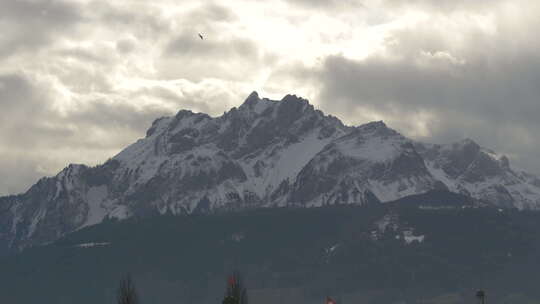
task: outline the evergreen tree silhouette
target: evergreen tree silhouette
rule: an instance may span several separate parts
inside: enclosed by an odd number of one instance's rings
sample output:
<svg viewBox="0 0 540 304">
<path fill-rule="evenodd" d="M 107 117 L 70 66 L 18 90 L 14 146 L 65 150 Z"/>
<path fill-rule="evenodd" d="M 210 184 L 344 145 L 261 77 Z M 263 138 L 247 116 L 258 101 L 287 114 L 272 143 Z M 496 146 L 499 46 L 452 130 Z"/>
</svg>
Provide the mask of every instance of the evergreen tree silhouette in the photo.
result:
<svg viewBox="0 0 540 304">
<path fill-rule="evenodd" d="M 484 290 L 478 290 L 476 293 L 476 298 L 478 299 L 478 303 L 481 304 L 485 304 L 485 301 L 486 295 Z"/>
<path fill-rule="evenodd" d="M 117 304 L 139 304 L 138 296 L 136 290 L 135 285 L 130 275 L 129 274 L 124 276 L 121 280 L 117 293 Z"/>
</svg>

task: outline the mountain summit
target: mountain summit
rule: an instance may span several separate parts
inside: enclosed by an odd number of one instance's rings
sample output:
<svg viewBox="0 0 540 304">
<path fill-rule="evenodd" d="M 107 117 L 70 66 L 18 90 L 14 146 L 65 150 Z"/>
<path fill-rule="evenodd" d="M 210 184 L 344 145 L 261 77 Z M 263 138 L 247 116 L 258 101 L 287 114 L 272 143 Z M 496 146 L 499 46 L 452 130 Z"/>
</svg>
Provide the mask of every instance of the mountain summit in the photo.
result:
<svg viewBox="0 0 540 304">
<path fill-rule="evenodd" d="M 185 214 L 279 206 L 313 207 L 331 204 L 368 204 L 386 202 L 436 189 L 444 189 L 468 195 L 493 206 L 537 209 L 540 205 L 540 178 L 512 169 L 507 158 L 481 147 L 470 139 L 444 146 L 415 142 L 390 129 L 382 122 L 373 122 L 356 127 L 346 126 L 338 119 L 316 109 L 305 99 L 289 94 L 279 101 L 266 99 L 253 92 L 242 105 L 216 117 L 181 109 L 174 117 L 163 117 L 155 120 L 143 139 L 137 141 L 100 166 L 70 165 L 54 177 L 42 178 L 24 194 L 0 198 L 0 248 L 20 248 L 52 241 L 65 234 L 105 220 L 165 214 Z"/>
</svg>

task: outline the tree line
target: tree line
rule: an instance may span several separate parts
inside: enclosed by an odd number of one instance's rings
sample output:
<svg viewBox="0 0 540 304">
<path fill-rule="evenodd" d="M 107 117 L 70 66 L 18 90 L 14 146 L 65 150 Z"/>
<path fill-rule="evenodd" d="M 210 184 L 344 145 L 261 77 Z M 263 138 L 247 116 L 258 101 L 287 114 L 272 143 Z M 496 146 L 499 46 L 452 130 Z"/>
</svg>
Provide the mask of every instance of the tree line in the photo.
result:
<svg viewBox="0 0 540 304">
<path fill-rule="evenodd" d="M 227 278 L 226 291 L 223 299 L 222 304 L 248 304 L 247 291 L 245 287 L 241 276 L 239 272 L 235 272 Z M 138 293 L 136 289 L 135 283 L 130 274 L 126 274 L 120 281 L 117 293 L 117 304 L 140 304 Z"/>
<path fill-rule="evenodd" d="M 226 291 L 221 304 L 248 304 L 247 291 L 245 287 L 241 276 L 239 272 L 235 272 L 227 278 Z M 140 304 L 134 281 L 129 273 L 123 277 L 120 282 L 117 293 L 117 304 Z M 478 304 L 486 304 L 486 292 L 483 290 L 478 290 L 475 294 Z M 337 301 L 327 296 L 325 304 L 338 304 Z"/>
</svg>

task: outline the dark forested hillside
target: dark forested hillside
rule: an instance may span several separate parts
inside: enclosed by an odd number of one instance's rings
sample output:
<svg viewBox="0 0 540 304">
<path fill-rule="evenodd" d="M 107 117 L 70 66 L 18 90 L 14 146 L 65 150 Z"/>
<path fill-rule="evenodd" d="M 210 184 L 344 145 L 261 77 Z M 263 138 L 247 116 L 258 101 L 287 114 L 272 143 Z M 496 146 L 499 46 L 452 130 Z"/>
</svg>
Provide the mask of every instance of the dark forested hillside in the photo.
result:
<svg viewBox="0 0 540 304">
<path fill-rule="evenodd" d="M 236 269 L 243 274 L 251 303 L 318 303 L 329 295 L 337 298 L 340 303 L 390 303 L 402 301 L 413 303 L 423 300 L 432 303 L 472 303 L 476 289 L 482 288 L 487 291 L 490 303 L 526 303 L 535 299 L 540 301 L 540 291 L 535 287 L 540 280 L 540 214 L 532 211 L 503 210 L 480 207 L 464 197 L 441 192 L 411 198 L 394 203 L 358 207 L 338 206 L 307 209 L 270 209 L 204 216 L 168 216 L 103 223 L 74 233 L 50 245 L 34 248 L 0 261 L 0 303 L 114 303 L 117 281 L 126 273 L 130 272 L 136 282 L 142 303 L 221 303 L 227 274 Z"/>
</svg>

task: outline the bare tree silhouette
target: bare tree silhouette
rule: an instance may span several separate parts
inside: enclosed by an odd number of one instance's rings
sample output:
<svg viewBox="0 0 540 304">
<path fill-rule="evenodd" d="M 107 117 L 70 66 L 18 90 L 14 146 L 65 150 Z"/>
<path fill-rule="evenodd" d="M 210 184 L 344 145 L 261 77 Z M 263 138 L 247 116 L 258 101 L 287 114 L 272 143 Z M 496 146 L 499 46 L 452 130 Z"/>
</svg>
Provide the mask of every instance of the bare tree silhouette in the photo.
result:
<svg viewBox="0 0 540 304">
<path fill-rule="evenodd" d="M 119 287 L 117 293 L 117 304 L 138 304 L 139 302 L 134 282 L 131 277 L 131 275 L 127 274 L 121 279 Z"/>
<path fill-rule="evenodd" d="M 478 299 L 478 303 L 481 304 L 485 304 L 485 301 L 486 295 L 484 290 L 478 290 L 476 293 L 476 298 Z"/>
</svg>

